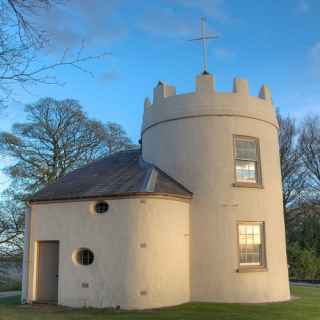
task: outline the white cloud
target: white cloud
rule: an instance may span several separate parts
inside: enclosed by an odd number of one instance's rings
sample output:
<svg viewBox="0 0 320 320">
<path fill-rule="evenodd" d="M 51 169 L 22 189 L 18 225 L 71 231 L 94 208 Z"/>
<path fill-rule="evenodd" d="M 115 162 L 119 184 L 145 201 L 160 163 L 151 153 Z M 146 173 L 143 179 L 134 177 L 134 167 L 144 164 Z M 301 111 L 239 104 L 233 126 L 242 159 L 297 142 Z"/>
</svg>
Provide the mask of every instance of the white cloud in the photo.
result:
<svg viewBox="0 0 320 320">
<path fill-rule="evenodd" d="M 38 25 L 44 29 L 49 34 L 53 50 L 55 49 L 79 47 L 82 42 L 89 46 L 102 45 L 122 36 L 126 34 L 126 25 L 122 23 L 123 19 L 119 19 L 120 4 L 114 0 L 92 0 L 88 1 L 78 0 L 73 0 L 64 5 L 56 5 L 47 10 L 45 14 L 35 15 L 34 19 Z"/>
<path fill-rule="evenodd" d="M 216 33 L 210 26 L 216 21 L 223 22 L 227 21 L 229 17 L 226 12 L 224 5 L 224 0 L 166 0 L 160 5 L 156 5 L 153 1 L 151 6 L 145 8 L 143 16 L 138 17 L 138 28 L 142 31 L 148 33 L 171 38 L 188 38 L 196 37 L 200 31 L 200 17 L 205 15 L 208 19 L 207 31 L 210 33 Z"/>
<path fill-rule="evenodd" d="M 136 27 L 141 31 L 159 36 L 163 36 L 171 38 L 185 38 L 195 36 L 199 33 L 200 23 L 200 17 L 205 15 L 208 19 L 208 30 L 210 33 L 210 25 L 214 22 L 225 22 L 231 20 L 225 5 L 226 1 L 224 0 L 162 0 L 157 2 L 153 1 L 147 2 L 143 4 L 142 16 L 141 14 L 136 17 L 137 23 Z"/>
<path fill-rule="evenodd" d="M 81 45 L 84 44 L 84 55 L 96 54 L 95 50 L 103 48 L 107 51 L 112 51 L 111 44 L 117 40 L 124 40 L 129 33 L 141 32 L 145 34 L 184 40 L 196 37 L 200 31 L 200 17 L 205 15 L 208 19 L 207 33 L 216 33 L 210 26 L 230 20 L 226 7 L 226 0 L 166 0 L 141 2 L 141 0 L 134 2 L 127 0 L 122 1 L 114 0 L 69 0 L 65 6 L 63 2 L 49 8 L 44 14 L 35 15 L 34 19 L 41 29 L 46 30 L 50 39 L 50 46 L 45 49 L 47 54 L 60 57 L 64 50 L 68 49 L 68 56 L 74 57 Z M 101 83 L 116 79 L 119 75 L 109 72 L 99 77 Z M 221 58 L 229 58 L 233 55 L 220 47 L 216 52 L 217 56 Z M 127 16 L 130 11 L 134 12 Z"/>
<path fill-rule="evenodd" d="M 71 0 L 65 5 L 55 5 L 44 14 L 35 15 L 34 18 L 38 25 L 48 32 L 52 41 L 51 51 L 55 52 L 65 48 L 78 48 L 80 44 L 84 41 L 86 47 L 93 47 L 99 45 L 108 44 L 116 39 L 121 39 L 126 36 L 129 32 L 137 30 L 148 33 L 159 35 L 165 35 L 171 37 L 185 35 L 189 36 L 198 32 L 199 24 L 199 19 L 194 18 L 197 16 L 207 16 L 209 20 L 223 22 L 229 19 L 225 5 L 225 0 L 162 0 L 159 2 L 152 1 L 143 3 L 139 0 L 135 2 L 128 1 L 106 0 Z M 131 9 L 137 9 L 136 13 L 129 17 L 126 16 Z"/>
</svg>

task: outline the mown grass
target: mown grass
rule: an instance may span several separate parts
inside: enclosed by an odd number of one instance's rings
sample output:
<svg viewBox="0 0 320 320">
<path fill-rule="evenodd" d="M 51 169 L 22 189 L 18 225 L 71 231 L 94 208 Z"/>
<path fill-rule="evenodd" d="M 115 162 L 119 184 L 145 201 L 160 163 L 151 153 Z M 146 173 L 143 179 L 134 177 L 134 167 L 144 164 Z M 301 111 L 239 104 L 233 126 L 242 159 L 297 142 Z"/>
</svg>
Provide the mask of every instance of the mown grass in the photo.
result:
<svg viewBox="0 0 320 320">
<path fill-rule="evenodd" d="M 25 306 L 19 305 L 20 302 L 19 297 L 0 299 L 0 319 L 3 320 L 90 320 L 128 320 L 146 320 L 150 319 L 169 320 L 252 320 L 260 319 L 277 320 L 291 319 L 307 320 L 320 319 L 320 287 L 312 287 L 292 286 L 292 294 L 298 298 L 288 302 L 268 304 L 251 304 L 253 305 L 202 303 L 192 303 L 170 308 L 156 310 L 142 311 L 120 311 L 89 309 L 70 309 L 61 307 L 49 306 Z"/>
</svg>

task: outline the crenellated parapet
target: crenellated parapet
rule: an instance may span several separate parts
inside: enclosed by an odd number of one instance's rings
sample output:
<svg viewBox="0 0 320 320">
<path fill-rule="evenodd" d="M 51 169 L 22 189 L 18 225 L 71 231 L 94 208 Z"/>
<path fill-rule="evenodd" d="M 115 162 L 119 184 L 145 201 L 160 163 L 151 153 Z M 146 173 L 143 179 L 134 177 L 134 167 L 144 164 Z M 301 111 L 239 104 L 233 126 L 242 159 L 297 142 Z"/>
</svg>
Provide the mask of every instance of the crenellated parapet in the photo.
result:
<svg viewBox="0 0 320 320">
<path fill-rule="evenodd" d="M 271 93 L 266 85 L 262 85 L 258 96 L 251 96 L 249 92 L 249 86 L 247 80 L 238 78 L 234 78 L 233 88 L 233 92 L 217 92 L 215 89 L 215 83 L 214 78 L 211 74 L 204 72 L 196 78 L 196 92 L 176 95 L 176 87 L 165 84 L 166 83 L 160 81 L 154 89 L 153 104 L 147 97 L 144 104 L 144 116 L 142 133 L 150 127 L 163 122 L 177 120 L 181 118 L 212 116 L 228 116 L 252 118 L 266 122 L 278 128 L 278 124 L 275 111 L 273 106 Z"/>
<path fill-rule="evenodd" d="M 162 82 L 156 86 L 154 98 L 145 100 L 144 116 L 141 139 L 142 158 L 161 170 L 190 190 L 194 194 L 189 209 L 190 232 L 185 240 L 189 241 L 190 281 L 190 301 L 243 303 L 256 303 L 285 301 L 290 298 L 285 242 L 285 231 L 283 215 L 282 187 L 278 135 L 278 124 L 270 90 L 263 84 L 256 96 L 250 95 L 248 80 L 235 78 L 230 92 L 221 92 L 216 89 L 214 77 L 205 71 L 195 79 L 195 91 L 177 95 L 175 88 Z M 244 230 L 243 238 L 249 239 L 253 230 L 260 230 L 260 245 L 254 257 L 245 252 L 240 233 Z"/>
<path fill-rule="evenodd" d="M 174 86 L 170 86 L 166 84 L 161 81 L 159 81 L 158 85 L 154 88 L 153 103 L 157 103 L 161 102 L 161 100 L 170 96 L 172 96 L 176 95 L 176 89 Z"/>
</svg>

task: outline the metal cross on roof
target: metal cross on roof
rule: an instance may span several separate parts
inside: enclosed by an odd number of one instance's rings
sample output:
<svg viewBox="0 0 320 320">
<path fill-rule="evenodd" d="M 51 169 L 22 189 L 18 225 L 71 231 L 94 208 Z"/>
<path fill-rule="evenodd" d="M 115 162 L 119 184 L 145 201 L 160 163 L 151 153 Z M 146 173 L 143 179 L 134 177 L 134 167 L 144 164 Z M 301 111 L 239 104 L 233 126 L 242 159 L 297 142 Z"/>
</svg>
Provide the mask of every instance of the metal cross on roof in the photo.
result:
<svg viewBox="0 0 320 320">
<path fill-rule="evenodd" d="M 218 35 L 210 35 L 206 34 L 206 19 L 205 17 L 201 17 L 201 34 L 199 38 L 190 39 L 189 41 L 202 41 L 203 57 L 203 62 L 204 72 L 208 72 L 208 40 L 215 39 L 219 38 L 218 37 Z"/>
</svg>

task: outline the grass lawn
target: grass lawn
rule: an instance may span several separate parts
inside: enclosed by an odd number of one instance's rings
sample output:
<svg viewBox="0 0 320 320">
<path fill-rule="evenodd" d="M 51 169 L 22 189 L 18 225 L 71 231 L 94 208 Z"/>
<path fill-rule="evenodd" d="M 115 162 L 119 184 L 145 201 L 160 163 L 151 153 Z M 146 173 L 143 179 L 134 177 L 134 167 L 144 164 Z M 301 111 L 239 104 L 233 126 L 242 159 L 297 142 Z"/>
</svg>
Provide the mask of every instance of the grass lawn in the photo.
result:
<svg viewBox="0 0 320 320">
<path fill-rule="evenodd" d="M 107 320 L 124 319 L 134 320 L 141 319 L 164 319 L 168 320 L 172 319 L 187 320 L 239 320 L 268 319 L 274 320 L 291 319 L 307 320 L 320 319 L 320 287 L 310 287 L 292 286 L 292 294 L 300 298 L 284 303 L 262 304 L 245 305 L 231 304 L 194 303 L 158 310 L 134 312 L 91 309 L 70 309 L 52 306 L 39 306 L 19 305 L 19 297 L 0 299 L 0 320 L 52 320 L 59 319 L 68 320 L 72 319 L 77 320 L 98 320 L 103 319 Z"/>
</svg>

